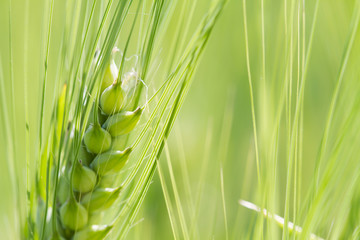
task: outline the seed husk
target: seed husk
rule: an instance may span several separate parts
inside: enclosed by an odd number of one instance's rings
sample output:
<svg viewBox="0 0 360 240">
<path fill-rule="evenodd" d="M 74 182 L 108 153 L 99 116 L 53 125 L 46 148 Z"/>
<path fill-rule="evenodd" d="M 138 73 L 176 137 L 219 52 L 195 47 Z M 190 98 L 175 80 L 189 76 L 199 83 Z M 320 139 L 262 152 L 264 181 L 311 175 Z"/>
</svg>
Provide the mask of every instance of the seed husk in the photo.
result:
<svg viewBox="0 0 360 240">
<path fill-rule="evenodd" d="M 75 231 L 82 228 L 87 224 L 88 220 L 88 213 L 86 209 L 72 197 L 71 197 L 61 206 L 60 211 L 60 218 L 63 225 L 68 228 Z"/>
<path fill-rule="evenodd" d="M 143 110 L 143 109 L 139 107 L 134 111 L 125 111 L 114 115 L 109 117 L 103 126 L 113 137 L 126 134 L 132 131 L 135 127 L 139 121 Z"/>
<path fill-rule="evenodd" d="M 80 193 L 85 193 L 91 191 L 95 186 L 97 177 L 95 172 L 91 169 L 81 164 L 77 161 L 76 160 L 75 165 L 74 174 L 72 180 L 72 185 L 75 191 L 82 192 Z"/>
<path fill-rule="evenodd" d="M 112 59 L 109 64 L 105 70 L 104 75 L 102 81 L 101 88 L 101 92 L 102 92 L 108 87 L 116 81 L 118 73 L 118 70 L 116 65 L 113 59 Z"/>
<path fill-rule="evenodd" d="M 100 100 L 100 105 L 101 109 L 105 114 L 109 115 L 120 112 L 121 110 L 124 106 L 124 93 L 120 82 L 119 84 L 118 82 L 113 84 L 104 90 L 101 95 Z"/>
<path fill-rule="evenodd" d="M 90 165 L 90 166 L 98 175 L 102 176 L 104 175 L 118 173 L 123 167 L 126 163 L 132 150 L 131 148 L 128 148 L 123 151 L 109 151 L 105 153 L 98 155 L 93 161 Z"/>
<path fill-rule="evenodd" d="M 97 154 L 107 151 L 110 148 L 111 144 L 111 135 L 104 129 L 98 124 L 94 124 L 89 126 L 84 135 L 84 142 L 86 147 L 89 152 Z"/>
<path fill-rule="evenodd" d="M 89 212 L 94 212 L 100 210 L 104 210 L 110 207 L 115 201 L 118 197 L 120 193 L 121 189 L 121 187 L 117 187 L 119 188 L 98 188 L 92 192 L 91 192 L 87 194 L 82 198 L 81 203 L 82 204 L 87 208 Z"/>
</svg>

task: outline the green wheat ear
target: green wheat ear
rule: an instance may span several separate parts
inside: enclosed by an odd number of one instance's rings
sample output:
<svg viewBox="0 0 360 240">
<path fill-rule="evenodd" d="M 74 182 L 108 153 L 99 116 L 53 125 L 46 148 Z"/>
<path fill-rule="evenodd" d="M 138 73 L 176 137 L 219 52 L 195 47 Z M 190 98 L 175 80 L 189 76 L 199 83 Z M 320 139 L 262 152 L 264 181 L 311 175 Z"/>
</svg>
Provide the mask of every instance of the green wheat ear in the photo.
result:
<svg viewBox="0 0 360 240">
<path fill-rule="evenodd" d="M 132 114 L 125 114 L 125 120 L 118 120 L 113 123 L 107 123 L 109 119 L 121 113 L 114 115 L 120 109 L 117 107 L 118 101 L 101 101 L 105 97 L 110 96 L 104 94 L 112 91 L 111 86 L 105 89 L 101 95 L 100 101 L 102 110 L 107 109 L 107 119 L 103 128 L 96 121 L 88 126 L 81 141 L 85 144 L 86 150 L 80 146 L 79 152 L 83 154 L 74 155 L 78 157 L 85 157 L 89 167 L 83 165 L 80 161 L 76 159 L 70 163 L 73 166 L 67 168 L 63 175 L 69 175 L 71 180 L 67 190 L 70 196 L 66 202 L 63 202 L 63 193 L 59 195 L 58 204 L 59 202 L 60 220 L 65 232 L 75 231 L 73 239 L 83 239 L 85 236 L 90 237 L 99 237 L 107 234 L 111 229 L 106 228 L 94 231 L 94 227 L 88 225 L 88 218 L 93 212 L 110 208 L 119 197 L 121 187 L 111 189 L 107 188 L 95 187 L 98 179 L 105 175 L 112 174 L 118 174 L 125 165 L 129 158 L 132 148 L 127 148 L 123 151 L 119 151 L 110 149 L 111 143 L 111 136 L 117 136 L 119 131 L 129 133 L 133 130 L 140 118 L 142 111 L 136 111 Z M 96 155 L 92 160 L 86 159 L 89 154 Z M 116 86 L 122 93 L 121 84 Z M 92 225 L 100 225 L 100 222 L 95 223 L 93 219 Z M 105 74 L 102 81 L 105 81 L 108 76 Z M 111 126 L 117 123 L 117 128 Z M 107 133 L 106 127 L 111 130 Z M 115 92 L 115 100 L 118 97 Z M 118 126 L 120 121 L 122 126 Z M 97 117 L 96 112 L 93 116 Z M 61 182 L 59 186 L 63 186 Z"/>
<path fill-rule="evenodd" d="M 46 8 L 46 13 L 43 44 L 45 48 L 43 59 L 44 67 L 40 84 L 41 101 L 39 115 L 40 120 L 37 126 L 35 166 L 30 166 L 30 156 L 28 160 L 28 173 L 34 169 L 33 175 L 29 174 L 27 181 L 27 219 L 22 221 L 21 234 L 24 239 L 112 239 L 124 238 L 133 224 L 156 168 L 156 161 L 159 157 L 178 113 L 191 84 L 192 77 L 216 21 L 225 4 L 224 0 L 215 0 L 190 40 L 182 36 L 181 45 L 173 44 L 173 55 L 159 57 L 167 31 L 172 32 L 168 24 L 177 5 L 182 5 L 183 1 L 146 0 L 102 1 L 57 1 L 51 0 Z M 59 57 L 57 62 L 52 62 L 52 41 L 60 40 Z M 121 53 L 117 55 L 113 49 L 120 43 L 120 39 L 126 40 Z M 59 16 L 56 12 L 60 5 L 64 10 L 63 21 L 52 21 Z M 191 19 L 184 14 L 179 17 L 184 25 L 190 24 Z M 128 56 L 130 51 L 136 55 L 136 63 L 130 63 Z M 165 62 L 160 71 L 156 70 L 158 58 Z M 60 39 L 54 39 L 56 35 L 58 23 L 62 30 Z M 178 33 L 182 32 L 180 24 L 177 28 Z M 53 101 L 47 101 L 50 95 Z M 53 66 L 56 70 L 54 75 Z"/>
</svg>

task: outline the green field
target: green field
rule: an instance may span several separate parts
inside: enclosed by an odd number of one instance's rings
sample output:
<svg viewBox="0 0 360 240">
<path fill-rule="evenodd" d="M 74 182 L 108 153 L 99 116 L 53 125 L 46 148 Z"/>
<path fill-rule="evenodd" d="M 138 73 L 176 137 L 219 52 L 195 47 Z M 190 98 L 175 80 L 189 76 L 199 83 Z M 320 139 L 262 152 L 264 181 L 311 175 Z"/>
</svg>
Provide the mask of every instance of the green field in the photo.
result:
<svg viewBox="0 0 360 240">
<path fill-rule="evenodd" d="M 145 106 L 140 122 L 126 140 L 129 147 L 150 123 L 138 146 L 115 182 L 129 185 L 105 214 L 104 223 L 118 218 L 107 239 L 360 239 L 360 0 L 354 0 L 193 0 L 91 0 L 87 1 L 35 0 L 0 0 L 0 165 L 0 232 L 4 239 L 50 239 L 53 228 L 43 226 L 51 225 L 53 200 L 58 153 L 62 153 L 59 161 L 65 166 L 74 150 L 59 146 L 66 131 L 58 125 L 71 126 L 79 133 L 79 139 L 69 137 L 69 147 L 80 142 L 92 115 L 80 96 L 89 96 L 89 104 L 97 104 L 101 80 L 111 56 L 124 75 L 133 68 L 140 77 L 142 90 L 138 105 Z M 65 82 L 74 93 L 74 98 L 64 106 L 65 117 L 55 114 Z M 97 43 L 92 48 L 109 2 L 109 11 Z M 105 62 L 96 69 L 93 49 Z M 133 178 L 127 183 L 127 178 L 136 167 L 139 159 L 143 161 Z M 48 220 L 43 219 L 48 202 Z M 110 54 L 115 46 L 120 52 Z M 146 169 L 146 163 L 151 163 L 151 171 Z M 124 14 L 112 21 L 121 10 Z M 142 154 L 148 141 L 149 149 Z M 134 195 L 139 185 L 139 195 Z"/>
</svg>

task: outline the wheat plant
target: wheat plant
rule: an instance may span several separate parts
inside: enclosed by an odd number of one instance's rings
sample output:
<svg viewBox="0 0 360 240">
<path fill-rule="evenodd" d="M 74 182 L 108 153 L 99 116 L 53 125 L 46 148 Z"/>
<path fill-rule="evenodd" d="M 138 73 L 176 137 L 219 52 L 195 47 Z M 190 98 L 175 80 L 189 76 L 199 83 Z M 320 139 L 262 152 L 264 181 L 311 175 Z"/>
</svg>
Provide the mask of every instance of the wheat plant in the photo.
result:
<svg viewBox="0 0 360 240">
<path fill-rule="evenodd" d="M 0 74 L 1 98 L 1 118 L 7 142 L 2 157 L 6 159 L 12 185 L 13 207 L 5 222 L 11 225 L 4 234 L 7 238 L 16 239 L 124 239 L 135 220 L 140 207 L 150 186 L 159 159 L 180 108 L 191 85 L 193 75 L 214 26 L 226 1 L 212 1 L 201 19 L 194 17 L 197 1 L 131 0 L 41 1 L 42 14 L 38 34 L 40 43 L 37 50 L 30 41 L 29 23 L 36 17 L 32 11 L 36 5 L 30 0 L 21 1 L 22 9 L 18 10 L 18 2 L 12 0 L 0 3 L 9 15 L 3 25 L 8 37 L 8 52 L 1 54 Z M 14 16 L 23 12 L 23 42 L 14 42 Z M 22 62 L 14 58 L 14 48 L 20 44 L 23 50 Z M 14 80 L 18 64 L 23 67 L 21 84 Z M 29 90 L 32 85 L 37 85 L 37 90 Z M 197 27 L 189 24 L 197 20 Z M 40 71 L 31 71 L 37 66 Z"/>
<path fill-rule="evenodd" d="M 360 30 L 360 0 L 354 0 L 118 0 L 0 0 L 0 239 L 289 239 L 360 239 L 359 199 L 360 91 Z"/>
</svg>

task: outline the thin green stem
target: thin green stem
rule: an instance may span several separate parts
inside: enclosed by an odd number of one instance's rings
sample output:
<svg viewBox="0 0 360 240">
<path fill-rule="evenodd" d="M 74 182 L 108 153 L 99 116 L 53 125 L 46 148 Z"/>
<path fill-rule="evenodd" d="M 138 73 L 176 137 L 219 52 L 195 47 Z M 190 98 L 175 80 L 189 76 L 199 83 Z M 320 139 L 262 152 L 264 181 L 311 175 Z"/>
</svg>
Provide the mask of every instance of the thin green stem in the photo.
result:
<svg viewBox="0 0 360 240">
<path fill-rule="evenodd" d="M 254 142 L 255 148 L 256 163 L 257 169 L 257 174 L 259 186 L 261 186 L 261 180 L 260 165 L 259 152 L 258 148 L 257 131 L 256 123 L 255 106 L 254 102 L 253 85 L 252 81 L 250 65 L 249 46 L 248 38 L 247 19 L 246 0 L 243 0 L 243 11 L 244 21 L 245 41 L 246 61 L 247 65 L 247 69 L 249 85 L 250 96 L 251 104 L 252 121 L 253 125 Z"/>
<path fill-rule="evenodd" d="M 46 84 L 48 68 L 48 58 L 50 46 L 51 27 L 52 25 L 53 10 L 54 0 L 51 0 L 50 7 L 49 18 L 49 22 L 47 36 L 46 51 L 45 55 L 44 68 L 44 74 L 42 86 L 41 108 L 40 114 L 39 135 L 39 159 L 41 158 L 42 140 L 42 138 L 44 111 L 45 100 Z M 44 240 L 45 236 L 46 221 L 47 215 L 49 201 L 48 196 L 48 188 L 47 186 L 46 195 L 46 201 L 44 215 L 43 214 L 42 228 L 40 238 L 40 239 Z M 47 177 L 46 184 L 48 187 L 48 174 L 47 172 Z M 47 168 L 49 168 L 49 164 L 47 164 Z"/>
</svg>

